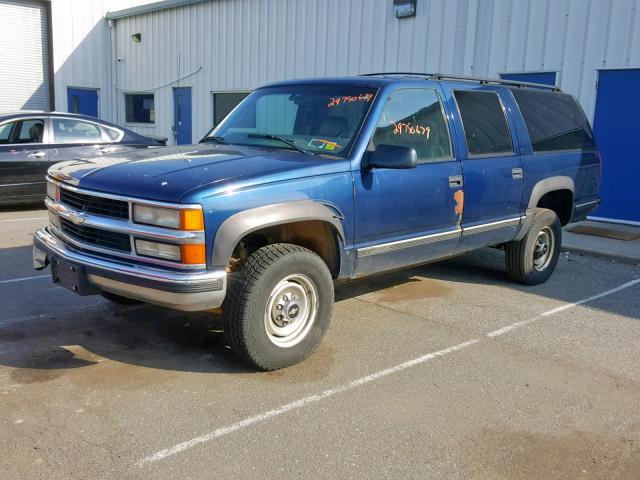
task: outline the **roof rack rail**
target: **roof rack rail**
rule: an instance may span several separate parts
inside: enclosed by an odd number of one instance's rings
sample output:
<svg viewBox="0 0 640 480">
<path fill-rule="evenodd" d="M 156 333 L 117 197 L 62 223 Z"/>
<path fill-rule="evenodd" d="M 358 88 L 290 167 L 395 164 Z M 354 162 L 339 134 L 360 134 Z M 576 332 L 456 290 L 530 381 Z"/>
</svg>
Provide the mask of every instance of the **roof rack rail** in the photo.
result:
<svg viewBox="0 0 640 480">
<path fill-rule="evenodd" d="M 430 77 L 434 74 L 427 73 L 421 72 L 423 73 L 417 72 L 380 72 L 378 73 L 374 73 L 360 74 L 360 76 L 407 76 L 426 77 Z"/>
<path fill-rule="evenodd" d="M 412 72 L 382 72 L 378 73 L 361 74 L 360 76 L 409 76 L 424 78 L 428 80 L 453 80 L 469 82 L 476 82 L 482 84 L 495 84 L 519 87 L 522 88 L 530 87 L 546 89 L 557 91 L 561 91 L 558 86 L 530 82 L 526 82 L 511 80 L 482 78 L 469 76 L 452 75 L 437 73 L 436 74 Z"/>
<path fill-rule="evenodd" d="M 438 73 L 430 76 L 429 78 L 433 80 L 455 80 L 471 82 L 477 82 L 483 84 L 497 84 L 521 87 L 531 87 L 549 89 L 555 91 L 560 91 L 559 87 L 555 85 L 550 85 L 538 83 L 517 81 L 513 80 L 495 79 L 484 78 L 468 76 L 463 76 L 443 74 Z"/>
</svg>

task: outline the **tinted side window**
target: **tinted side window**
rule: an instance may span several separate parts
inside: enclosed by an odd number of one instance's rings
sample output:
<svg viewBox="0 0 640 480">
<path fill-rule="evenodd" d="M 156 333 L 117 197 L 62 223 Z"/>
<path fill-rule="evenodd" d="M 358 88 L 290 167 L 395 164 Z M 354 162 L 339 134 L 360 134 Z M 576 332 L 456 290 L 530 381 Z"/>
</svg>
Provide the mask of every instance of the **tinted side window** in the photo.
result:
<svg viewBox="0 0 640 480">
<path fill-rule="evenodd" d="M 0 126 L 0 144 L 18 144 L 43 143 L 44 123 L 43 119 L 27 119 L 11 122 Z"/>
<path fill-rule="evenodd" d="M 1 126 L 0 127 L 0 144 L 5 144 L 9 143 L 9 140 L 11 132 L 13 127 L 13 123 L 8 123 Z"/>
<path fill-rule="evenodd" d="M 453 92 L 461 115 L 469 156 L 511 153 L 513 149 L 509 128 L 498 96 L 495 92 L 481 91 L 457 91 Z"/>
<path fill-rule="evenodd" d="M 387 101 L 372 139 L 374 147 L 381 144 L 408 146 L 416 150 L 419 162 L 427 162 L 439 159 L 451 158 L 451 147 L 448 129 L 440 101 L 435 91 L 426 89 L 404 89 L 393 92 Z"/>
<path fill-rule="evenodd" d="M 69 119 L 56 119 L 52 119 L 54 134 L 54 143 L 62 144 L 75 143 L 88 143 L 101 142 L 101 132 L 98 126 L 91 123 Z"/>
<path fill-rule="evenodd" d="M 595 146 L 591 129 L 583 112 L 574 98 L 569 95 L 560 93 L 521 89 L 513 89 L 512 92 L 518 104 L 528 131 L 534 152 L 545 151 L 583 149 L 593 149 Z"/>
<path fill-rule="evenodd" d="M 14 143 L 42 143 L 43 139 L 44 125 L 44 121 L 39 119 L 30 119 L 22 121 L 20 131 L 18 136 L 14 141 Z"/>
</svg>

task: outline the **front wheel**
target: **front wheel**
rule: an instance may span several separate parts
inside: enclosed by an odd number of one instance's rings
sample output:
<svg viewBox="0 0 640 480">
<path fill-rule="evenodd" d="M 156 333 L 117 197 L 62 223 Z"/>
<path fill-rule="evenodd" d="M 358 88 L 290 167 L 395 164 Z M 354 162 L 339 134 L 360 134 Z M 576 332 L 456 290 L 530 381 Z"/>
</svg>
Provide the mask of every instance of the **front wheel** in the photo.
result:
<svg viewBox="0 0 640 480">
<path fill-rule="evenodd" d="M 226 336 L 233 351 L 242 358 L 262 370 L 274 370 L 300 362 L 313 352 L 321 340 L 329 325 L 332 313 L 334 293 L 331 275 L 324 261 L 312 251 L 300 246 L 280 243 L 266 246 L 253 253 L 236 273 L 230 277 L 230 285 L 223 307 L 225 323 L 224 327 Z"/>
<path fill-rule="evenodd" d="M 520 241 L 507 243 L 505 249 L 506 267 L 508 275 L 512 280 L 529 285 L 537 285 L 545 282 L 553 272 L 559 257 L 562 239 L 562 232 L 560 223 L 556 213 L 551 210 L 539 208 L 534 211 L 532 223 L 528 232 Z"/>
</svg>

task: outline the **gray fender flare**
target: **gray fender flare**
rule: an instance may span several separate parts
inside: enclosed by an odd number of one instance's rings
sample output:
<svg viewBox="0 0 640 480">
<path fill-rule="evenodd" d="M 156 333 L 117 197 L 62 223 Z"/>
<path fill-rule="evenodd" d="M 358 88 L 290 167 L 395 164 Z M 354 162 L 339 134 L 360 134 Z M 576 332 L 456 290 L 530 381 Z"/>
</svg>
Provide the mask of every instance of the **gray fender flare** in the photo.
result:
<svg viewBox="0 0 640 480">
<path fill-rule="evenodd" d="M 533 216 L 534 210 L 538 204 L 539 200 L 547 193 L 557 190 L 570 190 L 573 196 L 575 195 L 574 182 L 572 178 L 567 176 L 556 176 L 547 178 L 536 183 L 533 188 L 527 204 L 526 214 L 521 224 L 520 229 L 514 241 L 519 241 L 525 236 L 529 229 L 533 220 Z"/>
<path fill-rule="evenodd" d="M 567 176 L 556 176 L 547 178 L 536 183 L 532 190 L 528 204 L 528 210 L 536 207 L 539 201 L 546 193 L 557 190 L 570 190 L 573 196 L 574 194 L 574 182 L 572 178 Z"/>
<path fill-rule="evenodd" d="M 239 212 L 226 219 L 219 228 L 214 239 L 212 264 L 216 266 L 226 266 L 229 262 L 234 249 L 238 242 L 247 234 L 267 227 L 295 222 L 317 220 L 326 222 L 332 225 L 340 236 L 343 243 L 345 239 L 342 223 L 342 215 L 337 208 L 311 200 L 295 201 L 275 204 L 254 208 Z"/>
</svg>

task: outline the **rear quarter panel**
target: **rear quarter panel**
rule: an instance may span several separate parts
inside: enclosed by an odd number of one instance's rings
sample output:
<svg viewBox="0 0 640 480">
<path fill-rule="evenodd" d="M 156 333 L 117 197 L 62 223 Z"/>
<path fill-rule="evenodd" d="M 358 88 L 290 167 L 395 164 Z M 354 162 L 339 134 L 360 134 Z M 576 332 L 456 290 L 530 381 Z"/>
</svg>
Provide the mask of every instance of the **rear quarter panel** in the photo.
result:
<svg viewBox="0 0 640 480">
<path fill-rule="evenodd" d="M 587 204 L 586 207 L 575 209 L 573 214 L 572 221 L 584 218 L 591 211 L 596 208 L 597 203 L 588 203 L 597 201 L 597 195 L 600 179 L 600 164 L 596 150 L 576 150 L 541 152 L 534 153 L 532 149 L 529 134 L 514 96 L 509 94 L 509 102 L 512 106 L 511 113 L 515 123 L 520 145 L 520 151 L 524 175 L 523 194 L 524 208 L 536 206 L 530 204 L 531 196 L 536 184 L 551 177 L 568 177 L 572 179 L 574 186 L 573 198 L 574 206 Z"/>
</svg>

